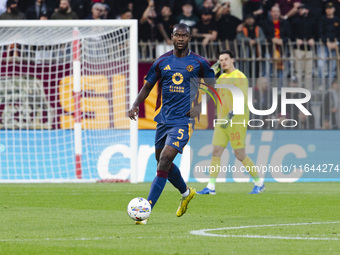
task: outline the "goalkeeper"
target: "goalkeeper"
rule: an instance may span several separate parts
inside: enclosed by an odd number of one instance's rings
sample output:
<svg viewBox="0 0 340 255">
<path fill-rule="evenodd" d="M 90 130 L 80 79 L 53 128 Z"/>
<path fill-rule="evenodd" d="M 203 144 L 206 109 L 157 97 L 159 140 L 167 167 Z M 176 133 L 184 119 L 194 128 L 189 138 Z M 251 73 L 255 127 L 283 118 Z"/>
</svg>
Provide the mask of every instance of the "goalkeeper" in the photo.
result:
<svg viewBox="0 0 340 255">
<path fill-rule="evenodd" d="M 231 92 L 225 88 L 219 88 L 218 91 L 222 101 L 222 105 L 217 105 L 217 119 L 227 119 L 227 124 L 220 125 L 216 125 L 214 130 L 213 141 L 212 139 L 213 149 L 209 177 L 209 182 L 206 188 L 201 191 L 197 192 L 197 194 L 216 194 L 215 189 L 216 179 L 219 173 L 221 161 L 221 156 L 224 150 L 230 141 L 232 147 L 236 158 L 241 162 L 245 168 L 253 178 L 255 184 L 252 191 L 248 194 L 258 194 L 265 190 L 265 186 L 260 180 L 255 165 L 245 152 L 245 145 L 247 125 L 249 118 L 249 110 L 247 104 L 248 81 L 246 76 L 234 66 L 234 53 L 228 50 L 224 50 L 219 55 L 219 60 L 222 71 L 217 81 L 217 84 L 231 84 L 236 86 L 242 90 L 245 99 L 244 104 L 245 114 L 233 116 L 232 112 L 233 98 Z M 239 123 L 231 125 L 230 122 L 231 118 L 233 123 Z M 220 71 L 215 69 L 215 74 Z"/>
</svg>

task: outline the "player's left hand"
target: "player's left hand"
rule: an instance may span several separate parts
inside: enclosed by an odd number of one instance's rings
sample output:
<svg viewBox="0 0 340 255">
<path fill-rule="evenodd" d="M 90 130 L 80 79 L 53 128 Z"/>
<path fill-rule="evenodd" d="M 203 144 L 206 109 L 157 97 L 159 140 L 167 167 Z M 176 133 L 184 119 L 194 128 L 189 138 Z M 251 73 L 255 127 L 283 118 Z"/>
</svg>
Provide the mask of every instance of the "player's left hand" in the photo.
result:
<svg viewBox="0 0 340 255">
<path fill-rule="evenodd" d="M 201 104 L 199 104 L 195 106 L 189 110 L 189 111 L 185 114 L 191 118 L 195 118 L 199 116 L 201 112 Z"/>
</svg>

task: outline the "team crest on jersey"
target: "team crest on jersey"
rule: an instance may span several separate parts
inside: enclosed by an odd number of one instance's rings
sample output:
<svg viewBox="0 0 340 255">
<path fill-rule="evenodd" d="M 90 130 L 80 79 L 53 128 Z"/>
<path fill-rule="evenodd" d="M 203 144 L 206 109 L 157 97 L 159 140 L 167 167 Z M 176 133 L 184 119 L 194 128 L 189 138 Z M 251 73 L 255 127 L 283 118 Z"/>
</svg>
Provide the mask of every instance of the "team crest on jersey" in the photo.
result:
<svg viewBox="0 0 340 255">
<path fill-rule="evenodd" d="M 173 83 L 176 85 L 180 85 L 183 81 L 183 75 L 181 73 L 177 72 L 178 73 L 173 74 L 172 79 Z"/>
<path fill-rule="evenodd" d="M 188 72 L 192 72 L 194 69 L 195 68 L 191 65 L 188 65 L 186 69 L 187 69 Z"/>
</svg>

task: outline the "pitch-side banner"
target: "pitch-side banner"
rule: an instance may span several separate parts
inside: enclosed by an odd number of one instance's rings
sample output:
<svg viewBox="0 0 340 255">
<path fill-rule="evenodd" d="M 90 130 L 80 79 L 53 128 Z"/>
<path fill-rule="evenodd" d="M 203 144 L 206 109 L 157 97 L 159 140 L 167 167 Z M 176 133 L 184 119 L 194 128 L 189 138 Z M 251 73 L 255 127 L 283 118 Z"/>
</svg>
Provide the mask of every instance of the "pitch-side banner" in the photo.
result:
<svg viewBox="0 0 340 255">
<path fill-rule="evenodd" d="M 340 131 L 291 131 L 280 130 L 278 131 L 248 131 L 246 141 L 247 154 L 254 162 L 261 177 L 267 181 L 284 182 L 315 181 L 340 181 L 340 148 L 338 144 L 340 137 Z M 34 132 L 28 131 L 24 133 L 13 130 L 12 132 L 0 132 L 0 181 L 18 180 L 75 178 L 74 167 L 75 166 L 73 149 L 63 145 L 52 147 L 48 145 L 59 136 L 57 133 L 53 134 L 49 131 Z M 83 179 L 119 179 L 129 178 L 129 145 L 118 143 L 109 139 L 104 143 L 98 144 L 99 148 L 84 148 L 83 163 Z M 185 180 L 192 182 L 206 182 L 209 175 L 209 169 L 212 152 L 211 138 L 214 130 L 196 130 L 190 142 L 185 148 L 183 154 L 178 154 L 174 162 L 180 169 Z M 156 174 L 156 162 L 154 152 L 154 130 L 139 130 L 139 144 L 137 160 L 139 182 L 151 182 Z M 222 155 L 220 173 L 217 181 L 224 182 L 250 182 L 250 176 L 239 161 L 235 158 L 229 145 Z M 86 136 L 85 132 L 100 132 L 103 136 L 103 131 L 92 130 L 83 132 L 87 139 L 96 139 L 99 135 Z M 32 166 L 28 169 L 22 166 L 22 156 Z M 35 141 L 37 137 L 46 143 L 37 145 Z M 73 137 L 73 130 L 67 130 L 69 137 Z M 20 139 L 26 136 L 24 140 L 31 142 L 20 143 Z M 15 169 L 24 169 L 13 174 Z M 9 144 L 6 140 L 12 140 L 14 144 Z M 94 144 L 90 140 L 87 144 Z"/>
</svg>

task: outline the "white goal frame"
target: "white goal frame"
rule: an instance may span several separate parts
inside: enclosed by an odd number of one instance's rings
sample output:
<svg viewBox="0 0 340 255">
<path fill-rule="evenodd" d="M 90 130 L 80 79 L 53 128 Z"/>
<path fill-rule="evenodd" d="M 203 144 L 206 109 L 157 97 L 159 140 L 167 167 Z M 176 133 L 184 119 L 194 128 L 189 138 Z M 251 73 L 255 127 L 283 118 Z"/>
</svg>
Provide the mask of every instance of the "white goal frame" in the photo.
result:
<svg viewBox="0 0 340 255">
<path fill-rule="evenodd" d="M 129 59 L 130 69 L 129 105 L 131 107 L 138 93 L 138 25 L 137 20 L 48 20 L 44 21 L 40 20 L 6 20 L 4 21 L 0 21 L 0 27 L 73 27 L 73 49 L 79 49 L 79 41 L 77 38 L 77 32 L 79 27 L 96 27 L 121 26 L 129 28 L 130 34 L 129 46 L 130 50 Z M 131 168 L 130 183 L 138 183 L 137 159 L 138 147 L 138 120 L 136 121 L 130 121 L 130 166 Z M 80 100 L 81 86 L 81 68 L 79 58 L 79 54 L 75 53 L 73 56 L 73 74 L 75 109 L 75 116 L 79 115 L 80 107 L 79 98 Z M 77 121 L 77 117 L 75 117 L 74 133 L 75 143 L 76 165 L 75 169 L 77 178 L 74 182 L 81 181 L 81 163 L 77 165 L 77 162 L 81 162 L 82 148 L 82 131 L 81 124 Z M 31 182 L 55 182 L 52 180 L 34 180 Z M 29 182 L 31 181 L 9 180 L 7 182 Z M 58 182 L 68 182 L 73 180 L 56 180 Z"/>
</svg>

